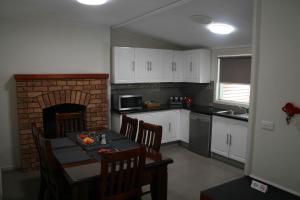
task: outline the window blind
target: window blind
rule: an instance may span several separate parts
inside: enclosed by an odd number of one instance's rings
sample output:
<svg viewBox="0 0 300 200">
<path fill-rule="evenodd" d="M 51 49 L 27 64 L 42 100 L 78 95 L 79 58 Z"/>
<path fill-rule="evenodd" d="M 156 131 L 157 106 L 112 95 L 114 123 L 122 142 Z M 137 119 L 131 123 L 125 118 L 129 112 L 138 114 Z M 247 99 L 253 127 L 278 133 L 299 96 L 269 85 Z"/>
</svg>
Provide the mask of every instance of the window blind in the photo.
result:
<svg viewBox="0 0 300 200">
<path fill-rule="evenodd" d="M 251 66 L 251 56 L 237 56 L 235 57 L 219 57 L 219 82 L 222 83 L 227 83 L 246 84 L 250 84 Z"/>
</svg>

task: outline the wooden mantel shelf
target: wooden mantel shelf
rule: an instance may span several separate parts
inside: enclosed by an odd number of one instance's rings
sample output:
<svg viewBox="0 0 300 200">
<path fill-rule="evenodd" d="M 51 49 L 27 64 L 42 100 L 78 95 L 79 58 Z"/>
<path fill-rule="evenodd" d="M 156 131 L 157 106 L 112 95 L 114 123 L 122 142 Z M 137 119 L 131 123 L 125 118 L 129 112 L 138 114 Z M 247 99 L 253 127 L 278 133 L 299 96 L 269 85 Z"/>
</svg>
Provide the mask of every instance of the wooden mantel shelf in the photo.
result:
<svg viewBox="0 0 300 200">
<path fill-rule="evenodd" d="M 20 81 L 37 80 L 43 80 L 60 79 L 108 79 L 109 75 L 110 74 L 15 74 L 14 76 L 16 81 Z"/>
</svg>

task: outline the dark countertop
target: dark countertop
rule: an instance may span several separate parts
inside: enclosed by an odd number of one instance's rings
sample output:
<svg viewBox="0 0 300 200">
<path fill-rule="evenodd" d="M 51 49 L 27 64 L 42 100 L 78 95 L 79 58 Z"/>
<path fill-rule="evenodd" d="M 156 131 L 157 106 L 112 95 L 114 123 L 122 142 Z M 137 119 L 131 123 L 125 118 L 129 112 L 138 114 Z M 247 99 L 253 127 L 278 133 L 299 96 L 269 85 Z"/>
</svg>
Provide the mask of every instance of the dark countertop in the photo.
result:
<svg viewBox="0 0 300 200">
<path fill-rule="evenodd" d="M 145 108 L 138 110 L 121 111 L 115 110 L 111 110 L 112 113 L 121 114 L 143 113 L 146 112 L 163 111 L 167 110 L 184 109 L 189 110 L 196 113 L 210 115 L 214 115 L 228 118 L 235 119 L 248 122 L 248 118 L 233 115 L 225 114 L 220 114 L 216 112 L 220 111 L 225 110 L 225 109 L 213 107 L 211 106 L 205 106 L 193 105 L 192 107 L 174 106 L 170 106 L 166 104 L 164 104 L 159 107 L 160 108 L 150 109 Z"/>
<path fill-rule="evenodd" d="M 228 118 L 235 119 L 243 121 L 248 122 L 248 118 L 244 117 L 242 117 L 234 115 L 227 114 L 213 113 L 213 115 L 224 117 Z"/>
</svg>

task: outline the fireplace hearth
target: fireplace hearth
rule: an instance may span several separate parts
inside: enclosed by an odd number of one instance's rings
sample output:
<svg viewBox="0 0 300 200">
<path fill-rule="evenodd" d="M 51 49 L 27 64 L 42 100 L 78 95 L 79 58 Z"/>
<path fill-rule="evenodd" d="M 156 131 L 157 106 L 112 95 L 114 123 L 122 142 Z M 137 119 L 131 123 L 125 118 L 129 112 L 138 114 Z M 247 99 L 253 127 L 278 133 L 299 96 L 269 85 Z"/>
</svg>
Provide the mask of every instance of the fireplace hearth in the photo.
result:
<svg viewBox="0 0 300 200">
<path fill-rule="evenodd" d="M 20 75 L 15 75 L 16 82 L 17 104 L 17 108 L 19 128 L 20 149 L 21 157 L 21 168 L 25 171 L 30 171 L 39 169 L 39 162 L 36 149 L 31 132 L 31 124 L 36 123 L 38 127 L 45 131 L 47 137 L 53 137 L 52 133 L 54 125 L 50 125 L 53 118 L 53 113 L 58 112 L 67 112 L 80 111 L 84 112 L 86 125 L 86 129 L 91 129 L 108 128 L 108 105 L 107 86 L 108 74 L 24 74 Z M 45 116 L 50 119 L 44 119 Z"/>
</svg>

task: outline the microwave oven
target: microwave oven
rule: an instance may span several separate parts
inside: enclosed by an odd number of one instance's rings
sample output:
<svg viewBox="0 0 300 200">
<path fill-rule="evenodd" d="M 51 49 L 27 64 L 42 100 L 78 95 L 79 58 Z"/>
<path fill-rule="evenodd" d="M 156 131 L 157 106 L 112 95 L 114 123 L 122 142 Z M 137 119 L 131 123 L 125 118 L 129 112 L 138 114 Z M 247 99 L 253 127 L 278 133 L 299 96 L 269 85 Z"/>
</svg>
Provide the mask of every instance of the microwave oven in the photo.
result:
<svg viewBox="0 0 300 200">
<path fill-rule="evenodd" d="M 140 95 L 114 95 L 112 96 L 113 104 L 113 109 L 116 110 L 121 111 L 134 110 L 143 109 L 143 105 L 142 96 Z"/>
</svg>

